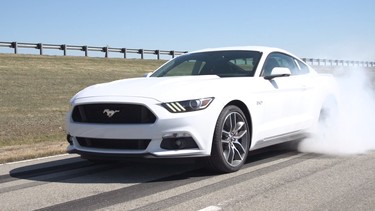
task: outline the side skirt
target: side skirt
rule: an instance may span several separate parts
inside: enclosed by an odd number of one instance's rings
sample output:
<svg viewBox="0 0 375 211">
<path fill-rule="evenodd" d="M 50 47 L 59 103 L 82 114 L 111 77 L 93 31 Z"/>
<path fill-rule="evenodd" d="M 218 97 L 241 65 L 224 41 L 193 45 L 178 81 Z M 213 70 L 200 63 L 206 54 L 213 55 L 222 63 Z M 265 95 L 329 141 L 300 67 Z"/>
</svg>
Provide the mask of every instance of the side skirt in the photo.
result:
<svg viewBox="0 0 375 211">
<path fill-rule="evenodd" d="M 290 141 L 298 140 L 303 139 L 309 137 L 309 133 L 307 131 L 301 130 L 299 131 L 297 131 L 280 135 L 267 138 L 257 141 L 257 143 L 249 150 L 254 150 L 266 147 L 273 145 L 282 143 Z"/>
</svg>

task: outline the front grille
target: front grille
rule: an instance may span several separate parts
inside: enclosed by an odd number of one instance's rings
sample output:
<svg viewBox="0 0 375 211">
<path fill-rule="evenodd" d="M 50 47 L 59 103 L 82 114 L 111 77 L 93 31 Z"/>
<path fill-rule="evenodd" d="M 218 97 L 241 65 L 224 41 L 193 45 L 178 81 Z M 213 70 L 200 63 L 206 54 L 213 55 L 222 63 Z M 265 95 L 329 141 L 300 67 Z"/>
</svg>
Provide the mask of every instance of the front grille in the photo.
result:
<svg viewBox="0 0 375 211">
<path fill-rule="evenodd" d="M 142 105 L 130 104 L 88 104 L 84 105 L 79 105 L 74 107 L 72 114 L 72 118 L 74 122 L 91 123 L 114 124 L 150 124 L 156 122 L 156 116 L 146 107 Z"/>
<path fill-rule="evenodd" d="M 77 140 L 80 145 L 86 147 L 91 148 L 112 149 L 117 149 L 136 150 L 145 150 L 149 144 L 151 140 L 149 139 L 100 139 L 90 138 L 76 137 Z"/>
</svg>

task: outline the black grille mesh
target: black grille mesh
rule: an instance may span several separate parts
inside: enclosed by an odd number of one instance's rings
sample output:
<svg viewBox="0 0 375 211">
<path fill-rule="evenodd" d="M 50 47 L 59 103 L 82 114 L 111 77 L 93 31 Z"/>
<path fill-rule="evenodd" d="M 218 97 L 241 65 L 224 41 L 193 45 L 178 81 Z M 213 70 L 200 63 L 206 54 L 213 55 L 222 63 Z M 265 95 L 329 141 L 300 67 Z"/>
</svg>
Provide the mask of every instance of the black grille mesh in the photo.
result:
<svg viewBox="0 0 375 211">
<path fill-rule="evenodd" d="M 74 107 L 72 114 L 72 118 L 74 122 L 91 123 L 114 124 L 150 124 L 156 122 L 156 116 L 146 107 L 142 105 L 130 104 L 88 104 L 84 105 L 79 105 Z"/>
<path fill-rule="evenodd" d="M 151 140 L 147 139 L 100 139 L 90 138 L 76 137 L 77 140 L 80 145 L 86 147 L 92 148 L 111 149 L 118 149 L 137 150 L 145 150 L 149 144 Z"/>
</svg>

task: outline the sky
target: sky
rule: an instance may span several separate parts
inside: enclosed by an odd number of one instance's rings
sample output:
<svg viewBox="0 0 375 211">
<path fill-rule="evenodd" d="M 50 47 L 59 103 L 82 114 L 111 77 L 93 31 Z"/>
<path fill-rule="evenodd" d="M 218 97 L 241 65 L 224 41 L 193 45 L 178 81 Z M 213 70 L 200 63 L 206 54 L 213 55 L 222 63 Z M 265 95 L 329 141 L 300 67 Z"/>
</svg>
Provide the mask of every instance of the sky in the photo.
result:
<svg viewBox="0 0 375 211">
<path fill-rule="evenodd" d="M 312 1 L 294 0 L 283 1 L 279 0 L 174 0 L 35 0 L 0 0 L 0 42 L 20 42 L 120 47 L 125 48 L 193 51 L 206 48 L 219 47 L 256 45 L 276 47 L 284 49 L 305 58 L 344 59 L 348 60 L 375 61 L 375 0 L 316 0 Z M 0 53 L 5 51 L 0 47 Z"/>
</svg>

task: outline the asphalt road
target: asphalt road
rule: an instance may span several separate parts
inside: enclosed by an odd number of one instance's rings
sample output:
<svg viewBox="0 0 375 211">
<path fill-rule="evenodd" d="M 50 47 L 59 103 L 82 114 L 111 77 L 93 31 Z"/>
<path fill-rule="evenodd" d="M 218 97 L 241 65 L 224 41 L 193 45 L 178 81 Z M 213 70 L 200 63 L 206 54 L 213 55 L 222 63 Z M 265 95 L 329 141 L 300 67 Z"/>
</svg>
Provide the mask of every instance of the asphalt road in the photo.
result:
<svg viewBox="0 0 375 211">
<path fill-rule="evenodd" d="M 375 152 L 345 157 L 335 157 L 321 154 L 301 153 L 285 148 L 281 145 L 252 153 L 243 169 L 231 174 L 216 175 L 202 169 L 200 163 L 195 160 L 129 160 L 121 163 L 93 164 L 74 155 L 64 155 L 56 157 L 30 161 L 0 165 L 0 210 L 152 210 L 203 210 L 207 211 L 218 210 L 375 210 Z"/>
</svg>

